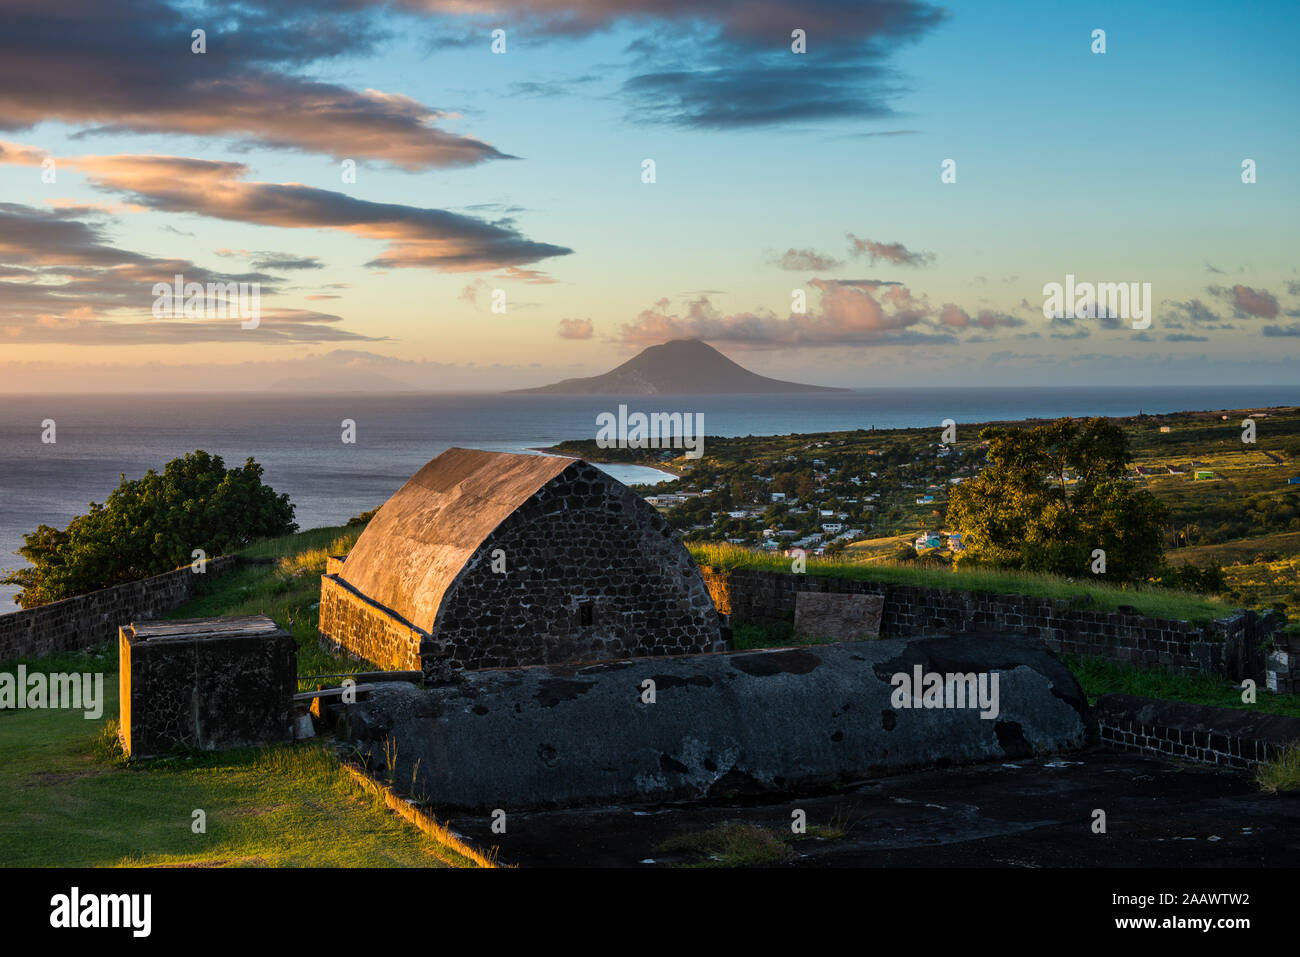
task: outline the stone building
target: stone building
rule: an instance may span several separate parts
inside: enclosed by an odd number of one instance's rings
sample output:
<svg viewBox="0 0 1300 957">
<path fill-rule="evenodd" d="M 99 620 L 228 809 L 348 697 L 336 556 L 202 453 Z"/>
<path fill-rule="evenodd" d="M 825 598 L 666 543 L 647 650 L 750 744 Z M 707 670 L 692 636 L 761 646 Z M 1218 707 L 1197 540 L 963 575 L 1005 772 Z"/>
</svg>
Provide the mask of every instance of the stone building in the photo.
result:
<svg viewBox="0 0 1300 957">
<path fill-rule="evenodd" d="M 319 629 L 323 638 L 385 669 L 422 670 L 428 680 L 444 680 L 460 670 L 727 650 L 728 639 L 697 565 L 663 517 L 636 493 L 585 461 L 565 457 L 501 453 L 453 448 L 429 462 L 380 508 L 344 561 L 332 560 L 322 583 Z"/>
</svg>

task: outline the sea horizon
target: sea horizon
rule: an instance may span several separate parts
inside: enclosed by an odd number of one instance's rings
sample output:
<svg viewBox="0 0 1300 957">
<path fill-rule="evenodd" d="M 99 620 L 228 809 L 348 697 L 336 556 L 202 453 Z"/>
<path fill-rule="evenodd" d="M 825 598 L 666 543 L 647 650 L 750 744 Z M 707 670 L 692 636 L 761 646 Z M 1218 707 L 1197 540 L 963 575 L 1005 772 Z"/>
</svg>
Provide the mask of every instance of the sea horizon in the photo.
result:
<svg viewBox="0 0 1300 957">
<path fill-rule="evenodd" d="M 701 413 L 708 436 L 781 435 L 863 429 L 938 427 L 945 418 L 960 424 L 1090 415 L 1120 416 L 1264 408 L 1300 404 L 1300 390 L 1293 386 L 1234 386 L 1044 387 L 884 387 L 829 393 L 718 395 L 521 395 L 492 392 L 389 393 L 73 393 L 8 397 L 0 404 L 0 570 L 26 564 L 13 552 L 40 523 L 62 528 L 93 501 L 102 503 L 124 475 L 133 479 L 197 448 L 223 457 L 228 468 L 252 456 L 265 470 L 264 481 L 291 497 L 301 529 L 336 525 L 381 504 L 423 464 L 452 446 L 527 453 L 569 439 L 594 438 L 597 415 L 626 403 L 632 410 Z M 664 473 L 636 466 L 609 465 L 604 468 L 621 481 L 647 483 L 668 478 Z M 0 614 L 13 610 L 14 587 L 0 586 Z M 342 420 L 356 421 L 356 444 L 342 443 Z M 42 443 L 42 421 L 55 420 L 56 443 Z"/>
</svg>

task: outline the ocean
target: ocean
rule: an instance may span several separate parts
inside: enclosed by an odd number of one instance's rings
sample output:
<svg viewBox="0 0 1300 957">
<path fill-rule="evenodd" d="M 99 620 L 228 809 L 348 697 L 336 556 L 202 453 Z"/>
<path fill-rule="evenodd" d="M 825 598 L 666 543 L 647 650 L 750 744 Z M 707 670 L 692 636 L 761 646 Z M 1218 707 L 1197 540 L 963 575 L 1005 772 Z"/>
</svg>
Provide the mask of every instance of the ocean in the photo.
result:
<svg viewBox="0 0 1300 957">
<path fill-rule="evenodd" d="M 39 523 L 62 527 L 91 502 L 103 502 L 123 473 L 132 478 L 196 448 L 224 457 L 228 467 L 252 456 L 265 468 L 264 481 L 292 498 L 300 528 L 342 524 L 350 517 L 380 505 L 423 464 L 452 445 L 510 452 L 596 435 L 596 416 L 626 403 L 631 411 L 702 413 L 706 436 L 764 435 L 866 428 L 938 427 L 946 417 L 962 423 L 1060 416 L 1110 415 L 1300 404 L 1300 388 L 1283 386 L 1199 387 L 1131 388 L 897 388 L 789 395 L 615 397 L 483 394 L 319 395 L 244 394 L 0 396 L 0 569 L 25 564 L 13 551 Z M 605 469 L 625 483 L 666 479 L 664 472 L 631 466 L 609 466 Z M 356 444 L 341 442 L 343 419 L 356 421 Z M 0 613 L 13 609 L 14 589 L 0 585 Z M 42 421 L 54 419 L 56 443 L 42 443 Z"/>
</svg>

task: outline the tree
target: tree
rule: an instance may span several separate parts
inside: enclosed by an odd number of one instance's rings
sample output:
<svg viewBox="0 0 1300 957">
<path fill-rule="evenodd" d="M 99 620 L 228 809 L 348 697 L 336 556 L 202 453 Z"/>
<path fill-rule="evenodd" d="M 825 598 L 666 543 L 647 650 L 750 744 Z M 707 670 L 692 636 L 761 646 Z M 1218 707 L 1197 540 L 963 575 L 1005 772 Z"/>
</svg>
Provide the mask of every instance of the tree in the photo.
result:
<svg viewBox="0 0 1300 957">
<path fill-rule="evenodd" d="M 31 565 L 0 580 L 23 588 L 16 601 L 26 608 L 168 571 L 192 562 L 196 548 L 210 558 L 244 546 L 256 538 L 277 536 L 296 531 L 290 500 L 262 483 L 263 468 L 250 457 L 242 467 L 227 470 L 221 458 L 198 450 L 167 463 L 161 474 L 150 468 L 141 479 L 129 480 L 124 477 L 103 505 L 91 502 L 89 513 L 75 517 L 63 531 L 43 524 L 27 535 L 18 551 Z"/>
<path fill-rule="evenodd" d="M 980 437 L 988 441 L 988 465 L 972 480 L 957 486 L 950 492 L 947 523 L 964 537 L 962 562 L 1074 575 L 1090 572 L 1098 549 L 1104 552 L 1106 578 L 1137 581 L 1157 572 L 1161 563 L 1161 531 L 1167 519 L 1167 507 L 1148 492 L 1135 490 L 1124 479 L 1131 456 L 1123 429 L 1103 418 L 1065 419 L 1027 429 L 984 429 Z"/>
</svg>

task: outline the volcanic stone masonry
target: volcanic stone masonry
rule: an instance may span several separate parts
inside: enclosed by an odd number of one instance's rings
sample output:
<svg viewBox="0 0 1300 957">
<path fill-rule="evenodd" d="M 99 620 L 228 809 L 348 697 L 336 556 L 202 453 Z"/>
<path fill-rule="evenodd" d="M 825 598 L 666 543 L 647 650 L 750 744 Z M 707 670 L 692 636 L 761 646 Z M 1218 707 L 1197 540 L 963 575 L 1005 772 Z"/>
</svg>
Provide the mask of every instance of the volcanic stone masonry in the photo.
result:
<svg viewBox="0 0 1300 957">
<path fill-rule="evenodd" d="M 669 525 L 644 499 L 596 467 L 575 458 L 450 449 L 426 465 L 380 508 L 347 557 L 323 577 L 319 628 L 323 638 L 380 668 L 422 670 L 427 681 L 446 680 L 463 670 L 719 651 L 729 648 L 729 637 L 696 564 Z"/>
<path fill-rule="evenodd" d="M 293 638 L 266 615 L 142 622 L 120 627 L 120 735 L 125 750 L 134 758 L 159 756 L 176 747 L 216 750 L 292 741 L 293 696 L 297 688 L 297 647 Z"/>
</svg>

